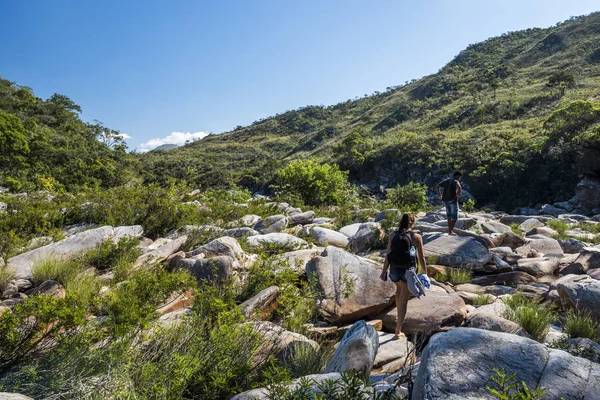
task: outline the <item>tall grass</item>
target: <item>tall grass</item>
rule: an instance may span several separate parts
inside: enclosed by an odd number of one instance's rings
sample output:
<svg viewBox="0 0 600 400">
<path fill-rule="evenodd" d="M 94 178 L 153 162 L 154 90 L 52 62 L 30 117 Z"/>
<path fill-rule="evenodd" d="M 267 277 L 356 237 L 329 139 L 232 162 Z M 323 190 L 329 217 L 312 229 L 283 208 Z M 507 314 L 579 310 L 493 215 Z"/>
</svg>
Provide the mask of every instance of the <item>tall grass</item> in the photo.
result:
<svg viewBox="0 0 600 400">
<path fill-rule="evenodd" d="M 441 283 L 450 283 L 454 285 L 464 284 L 471 282 L 473 276 L 472 272 L 465 268 L 448 268 L 448 273 L 434 273 L 433 278 L 437 281 Z"/>
<path fill-rule="evenodd" d="M 599 321 L 595 319 L 589 311 L 572 310 L 568 310 L 565 316 L 564 327 L 564 332 L 568 334 L 573 338 L 587 338 L 596 341 L 598 340 L 597 332 L 600 325 Z"/>
<path fill-rule="evenodd" d="M 9 282 L 14 279 L 15 275 L 15 271 L 11 268 L 6 265 L 0 265 L 0 291 L 4 289 Z"/>
<path fill-rule="evenodd" d="M 556 313 L 551 309 L 544 305 L 538 302 L 533 300 L 521 293 L 517 293 L 504 299 L 507 309 L 505 313 L 505 317 L 523 327 L 532 338 L 538 341 L 543 341 L 549 330 L 551 323 L 555 321 L 557 317 Z"/>
</svg>

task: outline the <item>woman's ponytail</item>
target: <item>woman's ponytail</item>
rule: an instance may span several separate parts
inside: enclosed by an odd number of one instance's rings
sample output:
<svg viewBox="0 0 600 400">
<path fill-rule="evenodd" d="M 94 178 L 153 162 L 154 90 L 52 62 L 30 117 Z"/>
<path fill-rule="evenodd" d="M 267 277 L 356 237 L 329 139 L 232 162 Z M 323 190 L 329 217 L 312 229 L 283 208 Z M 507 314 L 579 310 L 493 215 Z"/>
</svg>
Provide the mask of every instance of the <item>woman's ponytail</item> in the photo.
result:
<svg viewBox="0 0 600 400">
<path fill-rule="evenodd" d="M 414 224 L 415 220 L 415 219 L 414 215 L 407 213 L 406 213 L 402 215 L 399 227 L 399 231 L 407 231 Z"/>
</svg>

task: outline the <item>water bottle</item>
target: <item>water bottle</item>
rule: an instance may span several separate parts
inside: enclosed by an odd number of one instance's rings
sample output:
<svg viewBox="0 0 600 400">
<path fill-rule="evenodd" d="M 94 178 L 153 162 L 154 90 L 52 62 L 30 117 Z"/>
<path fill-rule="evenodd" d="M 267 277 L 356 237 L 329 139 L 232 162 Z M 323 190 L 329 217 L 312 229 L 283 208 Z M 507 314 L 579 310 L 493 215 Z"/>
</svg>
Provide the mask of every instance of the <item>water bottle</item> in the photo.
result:
<svg viewBox="0 0 600 400">
<path fill-rule="evenodd" d="M 414 245 L 412 247 L 411 245 L 410 252 L 410 257 L 416 257 L 416 249 Z"/>
</svg>

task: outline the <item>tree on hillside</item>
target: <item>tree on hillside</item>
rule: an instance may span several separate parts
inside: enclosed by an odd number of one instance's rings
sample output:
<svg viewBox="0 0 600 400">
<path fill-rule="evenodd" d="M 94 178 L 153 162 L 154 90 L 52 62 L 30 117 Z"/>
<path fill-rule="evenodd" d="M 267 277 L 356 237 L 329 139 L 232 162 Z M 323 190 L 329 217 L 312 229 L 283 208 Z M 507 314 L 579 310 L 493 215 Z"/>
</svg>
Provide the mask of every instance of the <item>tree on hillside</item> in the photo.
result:
<svg viewBox="0 0 600 400">
<path fill-rule="evenodd" d="M 374 147 L 371 140 L 363 136 L 364 130 L 360 130 L 358 131 L 354 131 L 347 136 L 341 143 L 334 148 L 334 153 L 338 159 L 340 166 L 344 169 L 348 169 L 353 170 L 358 168 L 363 165 L 365 158 L 365 154 Z"/>
<path fill-rule="evenodd" d="M 345 197 L 350 186 L 347 180 L 348 173 L 339 169 L 338 165 L 322 164 L 314 160 L 296 160 L 277 172 L 276 183 L 276 187 L 274 187 L 282 198 L 291 200 L 301 200 L 304 204 L 317 206 L 324 205 L 337 205 L 341 203 Z"/>
<path fill-rule="evenodd" d="M 574 88 L 576 84 L 574 75 L 570 73 L 564 71 L 560 71 L 550 76 L 546 84 L 546 87 L 552 89 L 557 89 L 560 91 L 560 95 L 563 96 L 566 90 Z"/>
<path fill-rule="evenodd" d="M 8 172 L 9 171 L 16 171 L 27 155 L 30 151 L 25 133 L 25 130 L 21 122 L 17 117 L 0 110 L 0 171 Z"/>
</svg>

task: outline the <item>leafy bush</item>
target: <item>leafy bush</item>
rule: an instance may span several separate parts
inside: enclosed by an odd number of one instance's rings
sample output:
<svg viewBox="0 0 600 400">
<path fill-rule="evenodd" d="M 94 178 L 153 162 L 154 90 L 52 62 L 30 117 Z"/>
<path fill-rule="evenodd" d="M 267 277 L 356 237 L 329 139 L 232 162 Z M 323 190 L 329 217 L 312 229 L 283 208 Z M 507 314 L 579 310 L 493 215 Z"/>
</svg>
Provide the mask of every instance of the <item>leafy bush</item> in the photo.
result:
<svg viewBox="0 0 600 400">
<path fill-rule="evenodd" d="M 500 369 L 494 369 L 494 374 L 491 378 L 496 387 L 490 386 L 486 386 L 489 393 L 495 398 L 501 400 L 532 400 L 541 399 L 541 397 L 547 390 L 539 388 L 535 388 L 532 392 L 522 380 L 520 385 L 514 380 L 517 378 L 516 374 L 507 375 L 507 374 L 504 368 Z"/>
<path fill-rule="evenodd" d="M 403 187 L 399 185 L 394 189 L 389 189 L 387 193 L 387 198 L 389 203 L 401 209 L 416 212 L 425 209 L 427 197 L 426 198 L 427 187 L 426 185 L 418 184 L 414 182 L 411 182 Z"/>
<path fill-rule="evenodd" d="M 564 327 L 564 332 L 570 335 L 570 337 L 577 338 L 587 338 L 596 341 L 598 340 L 597 333 L 600 323 L 594 318 L 590 312 L 586 311 L 568 310 L 565 316 Z"/>
<path fill-rule="evenodd" d="M 142 251 L 139 247 L 139 239 L 132 237 L 122 237 L 117 244 L 112 240 L 107 240 L 98 245 L 97 247 L 87 252 L 83 257 L 83 263 L 93 267 L 100 271 L 110 269 L 122 263 L 134 263 L 139 256 L 141 255 Z"/>
<path fill-rule="evenodd" d="M 462 209 L 466 212 L 472 212 L 474 209 L 475 203 L 473 199 L 469 199 L 463 204 Z"/>
<path fill-rule="evenodd" d="M 521 293 L 516 293 L 503 300 L 507 306 L 505 317 L 523 327 L 532 338 L 538 341 L 543 341 L 549 330 L 551 324 L 556 318 L 556 313 L 545 305 L 535 301 Z"/>
<path fill-rule="evenodd" d="M 276 185 L 277 192 L 283 199 L 290 198 L 292 199 L 297 196 L 304 204 L 317 206 L 324 205 L 334 205 L 342 203 L 350 188 L 347 178 L 347 172 L 341 171 L 337 165 L 321 164 L 314 160 L 309 159 L 307 160 L 296 160 L 277 172 Z"/>
</svg>

